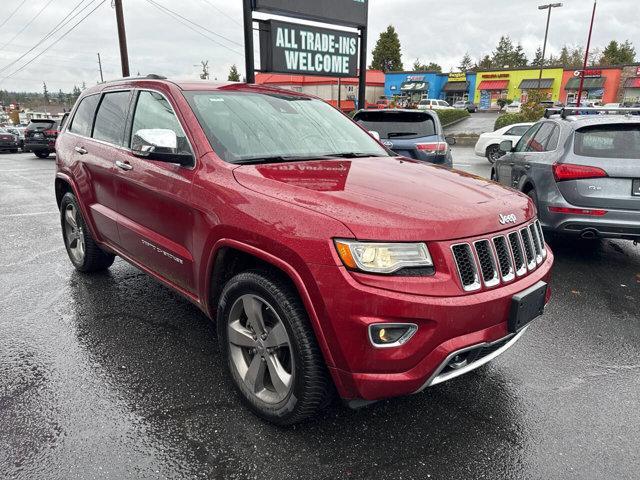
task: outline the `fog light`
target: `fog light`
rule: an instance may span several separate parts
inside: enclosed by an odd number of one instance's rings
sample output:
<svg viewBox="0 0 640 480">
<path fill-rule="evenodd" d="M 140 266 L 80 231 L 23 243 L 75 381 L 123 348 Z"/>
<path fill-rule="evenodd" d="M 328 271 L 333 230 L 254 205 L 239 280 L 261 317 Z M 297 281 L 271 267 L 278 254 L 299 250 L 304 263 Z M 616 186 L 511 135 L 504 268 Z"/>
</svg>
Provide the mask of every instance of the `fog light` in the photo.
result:
<svg viewBox="0 0 640 480">
<path fill-rule="evenodd" d="M 409 323 L 404 323 L 400 324 L 396 323 L 386 323 L 384 324 L 374 324 L 369 326 L 369 337 L 372 344 L 376 347 L 396 347 L 404 344 L 414 335 L 417 330 L 417 325 Z"/>
</svg>

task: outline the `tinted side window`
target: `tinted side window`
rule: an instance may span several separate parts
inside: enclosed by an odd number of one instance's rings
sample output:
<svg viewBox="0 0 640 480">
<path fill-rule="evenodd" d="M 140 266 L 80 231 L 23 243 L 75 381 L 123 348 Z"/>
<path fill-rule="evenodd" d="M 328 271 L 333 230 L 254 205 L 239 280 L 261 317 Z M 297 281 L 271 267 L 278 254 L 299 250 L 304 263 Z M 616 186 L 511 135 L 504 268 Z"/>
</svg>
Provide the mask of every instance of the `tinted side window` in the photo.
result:
<svg viewBox="0 0 640 480">
<path fill-rule="evenodd" d="M 519 141 L 515 149 L 515 152 L 520 152 L 527 151 L 526 148 L 528 144 L 534 135 L 538 130 L 540 128 L 540 124 L 535 124 L 529 128 Z"/>
<path fill-rule="evenodd" d="M 106 93 L 100 103 L 96 117 L 93 133 L 93 138 L 121 146 L 124 144 L 124 131 L 130 95 L 130 91 L 122 91 L 120 92 Z"/>
<path fill-rule="evenodd" d="M 85 136 L 90 137 L 94 118 L 95 110 L 100 97 L 99 95 L 92 95 L 84 98 L 79 105 L 73 118 L 70 126 L 69 131 Z"/>
<path fill-rule="evenodd" d="M 177 136 L 177 153 L 192 154 L 185 134 L 171 106 L 165 97 L 157 92 L 141 91 L 139 95 L 133 120 L 132 133 L 132 138 L 139 130 L 154 129 L 165 129 L 172 130 Z"/>
<path fill-rule="evenodd" d="M 558 126 L 554 126 L 553 129 L 546 146 L 546 151 L 552 151 L 557 149 L 560 134 L 560 130 Z"/>
<path fill-rule="evenodd" d="M 543 123 L 539 130 L 529 142 L 526 147 L 524 151 L 537 152 L 543 152 L 546 150 L 546 146 L 550 136 L 551 136 L 553 129 L 553 124 L 549 123 Z"/>
</svg>

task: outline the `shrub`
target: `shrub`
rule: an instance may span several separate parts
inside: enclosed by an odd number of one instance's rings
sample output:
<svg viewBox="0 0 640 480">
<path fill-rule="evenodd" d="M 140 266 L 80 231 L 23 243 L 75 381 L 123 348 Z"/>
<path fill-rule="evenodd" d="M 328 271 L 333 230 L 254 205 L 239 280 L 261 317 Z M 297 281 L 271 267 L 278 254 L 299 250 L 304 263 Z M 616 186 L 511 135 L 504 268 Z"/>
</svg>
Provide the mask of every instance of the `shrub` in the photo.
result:
<svg viewBox="0 0 640 480">
<path fill-rule="evenodd" d="M 438 116 L 440 120 L 443 127 L 445 127 L 463 118 L 469 117 L 470 113 L 465 109 L 444 109 L 440 110 L 433 110 Z"/>
<path fill-rule="evenodd" d="M 494 127 L 494 131 L 507 126 L 518 123 L 523 123 L 529 121 L 524 113 L 515 113 L 511 114 L 504 114 L 499 116 L 496 121 Z"/>
<path fill-rule="evenodd" d="M 513 99 L 499 98 L 496 103 L 498 104 L 501 109 L 505 106 L 510 104 L 513 103 Z"/>
<path fill-rule="evenodd" d="M 522 113 L 526 119 L 525 121 L 536 122 L 542 118 L 544 114 L 545 110 L 545 106 L 541 102 L 548 100 L 546 95 L 542 92 L 537 91 L 533 90 L 528 93 L 527 102 L 522 105 Z"/>
</svg>

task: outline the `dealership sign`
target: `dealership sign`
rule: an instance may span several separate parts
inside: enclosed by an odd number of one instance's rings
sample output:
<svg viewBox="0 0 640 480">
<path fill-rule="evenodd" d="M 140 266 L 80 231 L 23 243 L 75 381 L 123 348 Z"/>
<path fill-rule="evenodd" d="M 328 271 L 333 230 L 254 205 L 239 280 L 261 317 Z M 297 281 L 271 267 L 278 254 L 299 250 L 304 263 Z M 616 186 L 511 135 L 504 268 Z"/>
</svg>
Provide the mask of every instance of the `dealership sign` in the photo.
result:
<svg viewBox="0 0 640 480">
<path fill-rule="evenodd" d="M 356 27 L 363 27 L 367 25 L 368 15 L 368 4 L 369 0 L 254 0 L 255 4 L 254 10 L 264 12 L 295 17 L 327 23 Z"/>
<path fill-rule="evenodd" d="M 357 76 L 358 52 L 358 35 L 354 33 L 272 20 L 262 23 L 260 31 L 260 46 L 262 70 L 271 72 L 313 75 L 323 75 L 337 77 L 353 77 Z"/>
</svg>

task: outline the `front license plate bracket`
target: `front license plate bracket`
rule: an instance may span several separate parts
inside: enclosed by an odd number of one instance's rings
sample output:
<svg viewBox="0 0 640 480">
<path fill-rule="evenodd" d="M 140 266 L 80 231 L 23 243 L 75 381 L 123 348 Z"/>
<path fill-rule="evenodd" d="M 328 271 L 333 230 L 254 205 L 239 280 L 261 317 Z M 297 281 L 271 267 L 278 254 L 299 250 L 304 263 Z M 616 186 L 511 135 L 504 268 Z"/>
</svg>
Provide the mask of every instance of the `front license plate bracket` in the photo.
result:
<svg viewBox="0 0 640 480">
<path fill-rule="evenodd" d="M 531 287 L 513 296 L 511 305 L 510 314 L 508 322 L 508 329 L 510 333 L 516 333 L 536 318 L 542 315 L 544 311 L 547 288 L 547 283 L 540 281 Z"/>
</svg>

